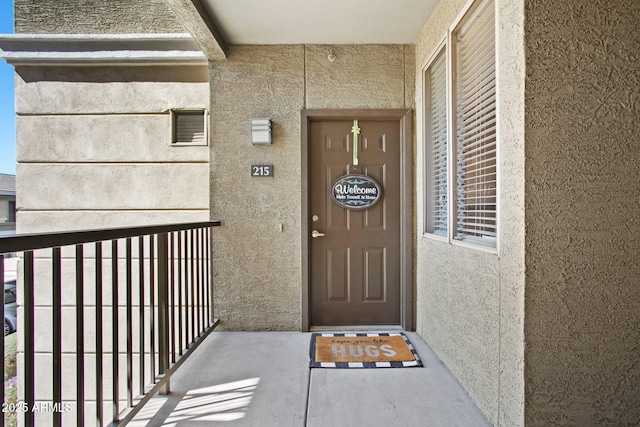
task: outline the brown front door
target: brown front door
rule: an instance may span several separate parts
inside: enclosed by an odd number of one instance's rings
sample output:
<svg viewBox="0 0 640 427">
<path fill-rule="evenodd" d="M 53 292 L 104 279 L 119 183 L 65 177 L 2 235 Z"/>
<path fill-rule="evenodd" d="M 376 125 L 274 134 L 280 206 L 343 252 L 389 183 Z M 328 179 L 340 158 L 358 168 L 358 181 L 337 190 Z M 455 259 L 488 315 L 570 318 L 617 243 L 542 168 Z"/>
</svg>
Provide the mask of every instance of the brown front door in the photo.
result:
<svg viewBox="0 0 640 427">
<path fill-rule="evenodd" d="M 368 118 L 358 119 L 357 152 L 358 166 L 354 166 L 354 120 L 358 117 L 348 118 L 312 120 L 309 125 L 309 161 L 310 165 L 309 184 L 309 229 L 315 232 L 310 239 L 310 321 L 312 326 L 379 325 L 397 325 L 401 323 L 400 216 L 401 195 L 400 182 L 400 124 L 398 120 Z M 374 206 L 360 210 L 341 207 L 331 196 L 332 185 L 338 178 L 349 173 L 364 174 L 376 181 L 383 192 L 381 198 Z"/>
</svg>

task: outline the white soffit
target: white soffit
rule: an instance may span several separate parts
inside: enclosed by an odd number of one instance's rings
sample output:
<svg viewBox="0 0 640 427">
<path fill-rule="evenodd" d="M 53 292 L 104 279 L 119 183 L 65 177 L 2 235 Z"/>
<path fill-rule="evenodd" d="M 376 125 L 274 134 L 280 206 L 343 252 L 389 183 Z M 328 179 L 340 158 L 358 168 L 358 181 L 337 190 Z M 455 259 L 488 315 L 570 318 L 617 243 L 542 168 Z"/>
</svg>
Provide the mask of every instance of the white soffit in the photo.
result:
<svg viewBox="0 0 640 427">
<path fill-rule="evenodd" d="M 425 23 L 440 0 L 201 0 L 227 44 L 400 44 L 415 43 Z"/>
</svg>

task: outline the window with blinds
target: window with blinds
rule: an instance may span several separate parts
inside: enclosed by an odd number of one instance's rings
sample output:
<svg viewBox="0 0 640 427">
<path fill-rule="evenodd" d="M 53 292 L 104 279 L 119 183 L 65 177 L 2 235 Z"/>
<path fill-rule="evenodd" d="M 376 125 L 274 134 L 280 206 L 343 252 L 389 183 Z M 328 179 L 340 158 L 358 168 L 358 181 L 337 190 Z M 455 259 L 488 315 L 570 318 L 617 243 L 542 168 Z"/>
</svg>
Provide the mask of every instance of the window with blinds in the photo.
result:
<svg viewBox="0 0 640 427">
<path fill-rule="evenodd" d="M 206 134 L 205 110 L 185 111 L 172 110 L 172 144 L 177 145 L 207 145 Z"/>
<path fill-rule="evenodd" d="M 426 160 L 426 232 L 446 237 L 448 232 L 448 195 L 447 114 L 446 53 L 442 48 L 425 71 L 425 126 Z"/>
<path fill-rule="evenodd" d="M 453 86 L 455 145 L 455 206 L 456 218 L 453 239 L 495 247 L 497 234 L 497 191 L 496 96 L 495 61 L 495 20 L 494 2 L 490 0 L 480 2 L 468 12 L 452 33 L 453 67 L 455 71 Z"/>
</svg>

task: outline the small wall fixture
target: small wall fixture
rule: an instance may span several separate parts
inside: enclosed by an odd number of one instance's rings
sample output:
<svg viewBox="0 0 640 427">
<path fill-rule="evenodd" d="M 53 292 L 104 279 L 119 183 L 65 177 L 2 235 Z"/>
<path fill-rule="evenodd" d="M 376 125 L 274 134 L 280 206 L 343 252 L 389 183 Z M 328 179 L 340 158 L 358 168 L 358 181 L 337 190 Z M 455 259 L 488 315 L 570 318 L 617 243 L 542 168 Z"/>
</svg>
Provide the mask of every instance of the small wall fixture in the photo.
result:
<svg viewBox="0 0 640 427">
<path fill-rule="evenodd" d="M 256 118 L 250 120 L 251 126 L 251 143 L 254 145 L 271 145 L 271 119 L 267 118 Z"/>
</svg>

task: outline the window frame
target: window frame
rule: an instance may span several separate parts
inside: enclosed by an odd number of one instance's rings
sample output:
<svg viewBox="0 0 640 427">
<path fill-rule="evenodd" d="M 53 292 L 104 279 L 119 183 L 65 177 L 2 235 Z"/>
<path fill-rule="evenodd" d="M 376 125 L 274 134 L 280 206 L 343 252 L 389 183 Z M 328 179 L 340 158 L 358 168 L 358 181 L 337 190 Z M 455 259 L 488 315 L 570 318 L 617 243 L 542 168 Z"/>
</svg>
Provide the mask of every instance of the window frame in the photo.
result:
<svg viewBox="0 0 640 427">
<path fill-rule="evenodd" d="M 422 70 L 423 122 L 423 177 L 422 182 L 424 186 L 423 197 L 423 236 L 453 245 L 499 255 L 500 239 L 500 144 L 499 117 L 499 67 L 497 43 L 497 2 L 493 0 L 470 0 L 465 6 L 448 29 L 445 39 L 440 42 Z M 479 236 L 477 239 L 472 236 L 462 239 L 456 239 L 458 217 L 458 151 L 457 110 L 456 106 L 458 94 L 456 92 L 457 69 L 455 48 L 456 44 L 454 38 L 471 13 L 481 8 L 486 7 L 485 2 L 490 2 L 494 12 L 493 22 L 494 78 L 494 99 L 495 121 L 493 135 L 495 139 L 495 238 L 484 241 Z M 447 130 L 447 206 L 448 210 L 447 233 L 446 237 L 429 231 L 430 212 L 429 189 L 430 166 L 429 161 L 430 155 L 428 151 L 431 147 L 428 139 L 427 72 L 438 56 L 442 53 L 443 48 L 445 52 L 447 65 L 446 78 L 447 94 L 446 98 Z"/>
<path fill-rule="evenodd" d="M 450 136 L 451 154 L 451 182 L 450 203 L 452 207 L 450 222 L 450 243 L 478 248 L 483 248 L 491 252 L 497 252 L 499 231 L 499 214 L 498 210 L 499 204 L 499 159 L 498 152 L 499 142 L 497 128 L 498 130 L 497 97 L 498 91 L 496 43 L 496 0 L 472 0 L 467 5 L 456 21 L 449 29 L 448 38 L 449 59 L 451 64 L 451 132 Z M 458 115 L 457 102 L 458 90 L 457 86 L 458 58 L 456 54 L 457 42 L 455 38 L 457 34 L 467 22 L 470 15 L 479 9 L 486 7 L 485 2 L 492 3 L 487 7 L 493 7 L 493 58 L 494 110 L 495 128 L 493 136 L 495 137 L 495 199 L 495 237 L 484 241 L 482 237 L 468 236 L 457 238 L 459 217 L 458 210 L 458 194 L 456 190 L 458 186 L 458 176 L 459 168 L 457 119 Z"/>
<path fill-rule="evenodd" d="M 450 227 L 450 205 L 449 201 L 450 193 L 449 185 L 450 187 L 449 171 L 450 167 L 449 138 L 449 102 L 450 93 L 449 86 L 450 82 L 449 75 L 449 65 L 447 47 L 447 38 L 445 35 L 422 69 L 423 105 L 423 177 L 422 181 L 424 194 L 423 195 L 424 204 L 423 227 L 423 235 L 436 240 L 447 241 Z M 430 230 L 433 219 L 433 214 L 431 202 L 431 191 L 430 187 L 432 151 L 433 147 L 429 133 L 430 113 L 430 108 L 426 105 L 429 103 L 427 89 L 430 69 L 434 65 L 441 55 L 444 55 L 445 69 L 445 104 L 444 108 L 446 116 L 445 121 L 447 151 L 445 160 L 446 174 L 447 213 L 446 215 L 447 229 L 445 234 L 436 233 Z"/>
</svg>

